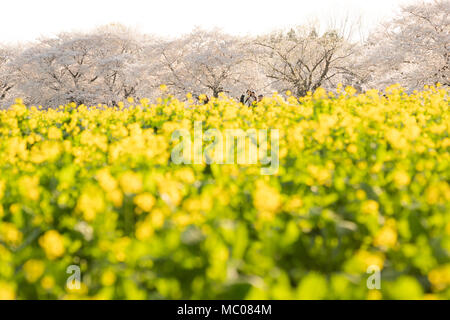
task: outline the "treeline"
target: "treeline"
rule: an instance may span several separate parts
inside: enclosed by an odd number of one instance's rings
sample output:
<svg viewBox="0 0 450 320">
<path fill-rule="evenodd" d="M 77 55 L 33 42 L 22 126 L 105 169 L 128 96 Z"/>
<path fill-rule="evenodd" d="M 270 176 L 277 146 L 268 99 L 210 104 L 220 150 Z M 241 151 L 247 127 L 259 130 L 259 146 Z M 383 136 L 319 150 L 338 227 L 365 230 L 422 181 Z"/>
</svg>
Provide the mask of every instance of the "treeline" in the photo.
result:
<svg viewBox="0 0 450 320">
<path fill-rule="evenodd" d="M 128 98 L 153 97 L 159 94 L 159 86 L 164 83 L 174 95 L 184 96 L 188 92 L 197 95 L 204 93 L 216 97 L 221 91 L 238 98 L 247 88 L 266 95 L 273 91 L 289 91 L 301 96 L 320 87 L 333 90 L 340 83 L 353 86 L 361 91 L 371 88 L 383 89 L 386 85 L 398 83 L 410 90 L 421 89 L 424 85 L 440 83 L 445 86 L 450 86 L 450 14 L 450 1 L 443 0 L 430 3 L 419 3 L 403 7 L 400 15 L 382 25 L 370 35 L 366 41 L 355 43 L 341 30 L 334 28 L 322 31 L 317 25 L 300 26 L 252 38 L 232 36 L 217 30 L 207 31 L 198 29 L 178 38 L 169 40 L 139 33 L 122 25 L 107 25 L 85 33 L 64 33 L 17 47 L 0 46 L 0 105 L 7 106 L 17 97 L 22 97 L 27 104 L 54 106 L 71 102 L 87 104 L 104 104 L 113 105 Z"/>
</svg>

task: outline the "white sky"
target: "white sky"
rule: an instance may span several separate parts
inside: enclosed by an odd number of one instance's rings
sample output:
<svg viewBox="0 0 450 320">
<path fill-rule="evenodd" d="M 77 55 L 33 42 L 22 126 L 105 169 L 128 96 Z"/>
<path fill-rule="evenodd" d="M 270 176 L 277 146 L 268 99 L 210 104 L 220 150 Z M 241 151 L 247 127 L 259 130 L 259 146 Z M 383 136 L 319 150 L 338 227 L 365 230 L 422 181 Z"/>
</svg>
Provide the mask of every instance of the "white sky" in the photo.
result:
<svg viewBox="0 0 450 320">
<path fill-rule="evenodd" d="M 379 22 L 394 15 L 400 4 L 412 2 L 412 0 L 251 0 L 163 0 L 159 1 L 147 0 L 73 0 L 69 1 L 55 0 L 1 0 L 2 17 L 0 19 L 0 42 L 13 42 L 33 40 L 41 36 L 49 36 L 62 31 L 81 30 L 88 30 L 100 25 L 115 22 L 134 27 L 143 32 L 169 36 L 186 33 L 197 25 L 206 29 L 217 27 L 228 33 L 237 34 L 259 34 L 278 28 L 305 23 L 315 16 L 326 25 L 331 16 L 341 17 L 347 14 L 362 17 L 363 32 L 366 32 Z"/>
</svg>

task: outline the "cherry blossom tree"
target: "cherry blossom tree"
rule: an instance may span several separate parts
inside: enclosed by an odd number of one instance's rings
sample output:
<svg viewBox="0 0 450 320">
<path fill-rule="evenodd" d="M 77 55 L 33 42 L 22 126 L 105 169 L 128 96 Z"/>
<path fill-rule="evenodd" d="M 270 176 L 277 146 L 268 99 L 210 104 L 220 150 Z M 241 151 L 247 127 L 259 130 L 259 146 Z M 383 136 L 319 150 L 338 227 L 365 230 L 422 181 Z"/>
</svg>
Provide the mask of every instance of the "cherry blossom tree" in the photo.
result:
<svg viewBox="0 0 450 320">
<path fill-rule="evenodd" d="M 362 65 L 365 69 L 370 71 L 371 75 L 368 86 L 381 88 L 394 83 L 398 83 L 410 90 L 417 89 L 422 89 L 424 85 L 432 85 L 438 83 L 450 87 L 450 0 L 436 0 L 432 2 L 420 2 L 402 7 L 400 15 L 392 20 L 384 24 L 375 32 L 370 37 L 367 44 Z"/>
<path fill-rule="evenodd" d="M 184 94 L 188 92 L 195 94 L 205 93 L 217 97 L 220 92 L 224 92 L 236 97 L 249 88 L 258 88 L 262 87 L 263 77 L 258 72 L 258 66 L 252 62 L 245 47 L 247 41 L 228 35 L 216 30 L 209 32 L 198 29 L 184 37 L 160 44 L 160 59 L 162 66 L 160 80 L 177 92 Z"/>
<path fill-rule="evenodd" d="M 186 35 L 173 39 L 164 39 L 142 34 L 134 30 L 118 24 L 112 24 L 100 27 L 89 32 L 66 32 L 53 37 L 44 38 L 20 48 L 0 47 L 0 105 L 11 104 L 13 97 L 23 97 L 26 103 L 53 107 L 70 102 L 92 105 L 99 103 L 113 105 L 128 98 L 155 97 L 160 94 L 158 87 L 165 83 L 172 93 L 181 98 L 189 92 L 195 95 L 206 94 L 217 97 L 221 91 L 236 99 L 249 88 L 260 94 L 269 94 L 273 91 L 292 91 L 295 95 L 302 96 L 321 87 L 333 91 L 339 83 L 353 86 L 360 90 L 374 87 L 380 89 L 397 82 L 410 90 L 421 89 L 426 84 L 440 83 L 450 87 L 450 0 L 435 0 L 431 2 L 420 2 L 404 6 L 398 16 L 382 25 L 363 43 L 355 43 L 350 36 L 358 27 L 358 23 L 348 19 L 322 30 L 317 23 L 293 28 L 255 37 L 241 37 L 229 35 L 217 30 L 208 31 L 197 29 Z"/>
<path fill-rule="evenodd" d="M 19 49 L 14 47 L 0 47 L 0 107 L 11 97 L 17 85 L 18 79 L 18 74 L 16 69 L 13 64 Z"/>
<path fill-rule="evenodd" d="M 153 37 L 142 35 L 121 25 L 114 24 L 101 27 L 94 31 L 91 37 L 95 38 L 97 46 L 96 55 L 96 70 L 100 79 L 102 102 L 114 105 L 120 100 L 126 99 L 130 97 L 143 97 L 149 94 L 152 87 L 156 87 L 151 78 L 152 74 L 152 68 L 155 64 L 156 58 L 150 51 L 146 49 L 153 40 Z"/>
<path fill-rule="evenodd" d="M 271 34 L 259 37 L 254 42 L 254 59 L 263 69 L 266 76 L 273 81 L 272 86 L 279 91 L 289 90 L 299 96 L 304 96 L 309 91 L 313 91 L 320 87 L 335 88 L 338 82 L 342 81 L 344 75 L 350 74 L 348 61 L 355 53 L 355 45 L 346 40 L 344 36 L 334 29 L 319 34 L 317 26 L 300 26 L 286 31 L 278 31 Z"/>
<path fill-rule="evenodd" d="M 79 104 L 96 104 L 101 103 L 114 105 L 121 100 L 144 93 L 141 88 L 146 85 L 145 76 L 146 61 L 143 52 L 146 39 L 121 25 L 109 25 L 97 29 L 90 33 L 63 33 L 54 38 L 41 39 L 37 44 L 33 45 L 22 53 L 16 62 L 22 78 L 20 85 L 21 90 L 29 103 L 53 106 L 70 102 L 75 102 Z"/>
</svg>

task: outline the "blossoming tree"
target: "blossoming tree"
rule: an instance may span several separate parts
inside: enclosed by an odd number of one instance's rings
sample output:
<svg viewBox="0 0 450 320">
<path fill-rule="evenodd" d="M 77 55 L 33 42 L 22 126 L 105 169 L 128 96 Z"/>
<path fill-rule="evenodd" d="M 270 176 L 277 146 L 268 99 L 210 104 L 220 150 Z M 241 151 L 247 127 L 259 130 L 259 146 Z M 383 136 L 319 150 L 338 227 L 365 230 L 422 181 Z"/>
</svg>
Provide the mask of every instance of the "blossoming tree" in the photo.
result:
<svg viewBox="0 0 450 320">
<path fill-rule="evenodd" d="M 420 89 L 425 85 L 433 85 L 439 82 L 443 85 L 450 86 L 450 0 L 436 0 L 430 3 L 421 2 L 402 7 L 401 14 L 390 22 L 384 24 L 370 36 L 364 55 L 364 67 L 371 71 L 371 80 L 368 84 L 369 87 L 383 87 L 397 82 L 411 90 Z"/>
</svg>

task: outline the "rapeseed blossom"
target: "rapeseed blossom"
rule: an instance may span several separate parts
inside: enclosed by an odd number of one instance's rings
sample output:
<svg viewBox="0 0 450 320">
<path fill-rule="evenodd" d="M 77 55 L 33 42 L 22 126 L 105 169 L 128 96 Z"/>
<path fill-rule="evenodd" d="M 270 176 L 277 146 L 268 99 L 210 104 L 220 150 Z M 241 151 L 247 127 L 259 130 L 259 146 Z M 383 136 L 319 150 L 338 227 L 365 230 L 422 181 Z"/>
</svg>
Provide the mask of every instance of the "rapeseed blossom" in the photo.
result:
<svg viewBox="0 0 450 320">
<path fill-rule="evenodd" d="M 398 85 L 388 88 L 385 95 L 375 89 L 359 95 L 353 88 L 340 86 L 334 94 L 321 88 L 297 99 L 291 92 L 269 95 L 250 109 L 222 94 L 217 98 L 200 95 L 198 104 L 188 92 L 185 102 L 175 99 L 162 84 L 160 97 L 156 102 L 130 97 L 116 106 L 67 104 L 54 109 L 26 106 L 20 98 L 8 109 L 0 112 L 0 299 L 73 298 L 129 299 L 162 298 L 168 299 L 215 298 L 230 295 L 235 299 L 262 298 L 394 299 L 404 297 L 431 299 L 449 299 L 450 205 L 450 114 L 447 88 L 433 86 L 407 95 Z M 174 130 L 184 129 L 194 138 L 195 121 L 200 121 L 205 129 L 277 129 L 279 133 L 279 171 L 274 175 L 260 176 L 263 164 L 211 163 L 175 164 L 171 158 Z M 80 267 L 83 279 L 80 290 L 66 289 L 67 267 L 74 264 Z M 366 283 L 370 266 L 380 268 L 382 280 L 381 290 L 368 290 Z M 202 141 L 202 151 L 211 142 Z"/>
<path fill-rule="evenodd" d="M 44 235 L 39 238 L 39 245 L 44 249 L 45 253 L 50 260 L 53 260 L 60 257 L 64 254 L 65 250 L 63 237 L 58 231 L 54 230 L 48 230 Z"/>
</svg>

